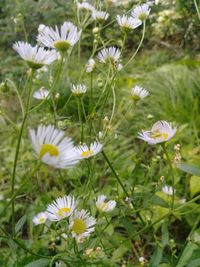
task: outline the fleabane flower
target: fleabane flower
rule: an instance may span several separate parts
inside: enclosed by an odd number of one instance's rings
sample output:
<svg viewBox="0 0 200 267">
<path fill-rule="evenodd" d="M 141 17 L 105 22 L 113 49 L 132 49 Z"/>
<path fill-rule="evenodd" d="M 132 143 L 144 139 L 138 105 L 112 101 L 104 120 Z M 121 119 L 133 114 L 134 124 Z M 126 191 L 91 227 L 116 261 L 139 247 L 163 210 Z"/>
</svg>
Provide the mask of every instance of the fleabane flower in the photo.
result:
<svg viewBox="0 0 200 267">
<path fill-rule="evenodd" d="M 97 142 L 94 142 L 88 147 L 86 144 L 78 146 L 76 149 L 79 160 L 80 159 L 88 158 L 93 156 L 99 153 L 102 149 L 103 145 L 101 143 Z"/>
<path fill-rule="evenodd" d="M 138 20 L 142 21 L 146 20 L 150 13 L 150 9 L 151 10 L 148 4 L 141 4 L 143 5 L 139 5 L 135 7 L 131 13 L 132 17 L 135 19 L 140 19 Z"/>
<path fill-rule="evenodd" d="M 134 101 L 138 101 L 144 98 L 149 95 L 149 92 L 145 89 L 139 86 L 136 86 L 132 88 L 131 93 L 132 97 Z"/>
<path fill-rule="evenodd" d="M 97 197 L 96 201 L 96 205 L 97 209 L 101 212 L 111 212 L 116 206 L 116 201 L 113 200 L 107 201 L 107 197 L 105 195 L 101 195 Z"/>
<path fill-rule="evenodd" d="M 74 95 L 79 97 L 83 96 L 86 92 L 87 91 L 87 87 L 83 84 L 80 84 L 76 85 L 72 84 L 71 86 L 71 90 Z"/>
<path fill-rule="evenodd" d="M 147 131 L 141 131 L 139 134 L 138 138 L 139 138 L 147 142 L 148 144 L 153 145 L 159 143 L 165 142 L 172 138 L 176 132 L 177 130 L 176 128 L 172 128 L 171 124 L 165 121 L 157 121 L 153 126 L 151 130 Z"/>
<path fill-rule="evenodd" d="M 110 62 L 115 65 L 117 65 L 118 62 L 120 58 L 121 53 L 119 49 L 113 46 L 108 48 L 102 49 L 99 53 L 98 51 L 97 57 L 101 63 L 110 63 Z"/>
<path fill-rule="evenodd" d="M 59 29 L 58 26 L 55 26 L 55 29 L 51 27 L 46 27 L 48 26 L 43 27 L 39 34 L 37 38 L 37 41 L 41 44 L 47 47 L 56 49 L 57 50 L 62 53 L 66 52 L 69 48 L 74 46 L 78 41 L 79 40 L 81 35 L 81 31 L 78 31 L 78 29 L 73 23 L 69 22 L 64 22 L 60 27 Z"/>
<path fill-rule="evenodd" d="M 70 138 L 64 137 L 64 132 L 57 129 L 52 125 L 47 126 L 41 125 L 36 129 L 38 130 L 32 129 L 29 130 L 29 135 L 32 145 L 32 146 L 37 158 L 43 162 L 55 168 L 65 169 L 71 167 L 76 164 L 79 160 L 77 156 L 76 148 Z"/>
<path fill-rule="evenodd" d="M 117 18 L 116 18 L 119 25 L 123 30 L 128 31 L 134 29 L 135 29 L 141 25 L 142 24 L 141 20 L 132 18 L 133 17 L 129 17 L 125 15 L 119 16 L 121 15 L 117 15 Z"/>
<path fill-rule="evenodd" d="M 173 187 L 171 186 L 166 185 L 162 187 L 162 190 L 164 194 L 169 195 L 173 195 Z M 174 192 L 176 191 L 175 189 Z"/>
<path fill-rule="evenodd" d="M 93 12 L 95 10 L 94 5 L 93 7 L 90 3 L 86 2 L 81 3 L 77 2 L 77 8 L 80 10 L 84 10 Z"/>
<path fill-rule="evenodd" d="M 34 225 L 44 224 L 48 218 L 46 212 L 42 212 L 38 213 L 35 217 L 34 215 L 33 221 Z"/>
<path fill-rule="evenodd" d="M 69 228 L 71 231 L 72 235 L 76 240 L 79 243 L 83 242 L 86 238 L 90 236 L 93 231 L 94 233 L 95 228 L 94 226 L 96 223 L 96 219 L 89 214 L 86 210 L 83 209 L 80 211 L 75 210 L 75 211 L 69 219 Z"/>
<path fill-rule="evenodd" d="M 90 73 L 94 70 L 95 66 L 96 63 L 94 59 L 90 58 L 92 59 L 89 59 L 86 65 L 86 72 L 89 73 Z"/>
<path fill-rule="evenodd" d="M 74 211 L 78 203 L 77 202 L 73 196 L 68 196 L 60 197 L 55 200 L 52 204 L 48 205 L 46 212 L 47 215 L 49 220 L 52 221 L 59 221 L 70 216 Z"/>
<path fill-rule="evenodd" d="M 33 94 L 33 97 L 38 100 L 43 100 L 49 97 L 49 91 L 47 90 L 43 87 L 41 88 L 37 91 L 36 90 Z"/>
<path fill-rule="evenodd" d="M 101 21 L 106 21 L 108 19 L 109 15 L 109 14 L 103 11 L 98 11 L 94 9 L 92 13 L 92 16 L 94 20 Z"/>
<path fill-rule="evenodd" d="M 41 68 L 46 65 L 49 65 L 55 61 L 58 57 L 56 51 L 50 51 L 38 46 L 39 45 L 33 46 L 32 47 L 29 43 L 18 41 L 20 42 L 16 42 L 13 46 L 13 48 L 21 57 L 21 58 L 25 60 L 29 67 L 33 69 L 37 69 Z"/>
</svg>

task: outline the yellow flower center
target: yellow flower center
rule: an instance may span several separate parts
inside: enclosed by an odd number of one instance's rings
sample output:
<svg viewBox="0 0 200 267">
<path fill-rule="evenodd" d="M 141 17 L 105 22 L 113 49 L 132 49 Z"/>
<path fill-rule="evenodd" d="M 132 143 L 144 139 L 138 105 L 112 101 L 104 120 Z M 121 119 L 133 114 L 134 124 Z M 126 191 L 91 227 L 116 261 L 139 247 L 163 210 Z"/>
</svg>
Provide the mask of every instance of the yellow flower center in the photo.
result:
<svg viewBox="0 0 200 267">
<path fill-rule="evenodd" d="M 140 20 L 146 20 L 147 16 L 147 14 L 145 13 L 141 13 L 139 17 Z"/>
<path fill-rule="evenodd" d="M 67 215 L 70 211 L 70 208 L 64 207 L 66 208 L 63 208 L 59 209 L 58 214 L 58 216 L 62 217 Z"/>
<path fill-rule="evenodd" d="M 39 218 L 39 223 L 43 223 L 47 220 L 43 217 Z"/>
<path fill-rule="evenodd" d="M 104 202 L 102 202 L 99 206 L 99 210 L 106 211 L 104 210 L 108 208 L 108 203 Z"/>
<path fill-rule="evenodd" d="M 57 147 L 51 144 L 42 144 L 41 149 L 39 155 L 40 159 L 41 158 L 47 153 L 51 156 L 57 156 L 59 155 L 59 151 Z"/>
<path fill-rule="evenodd" d="M 82 157 L 88 157 L 92 155 L 93 153 L 93 151 L 91 150 L 86 150 L 88 151 L 83 151 L 81 154 Z"/>
<path fill-rule="evenodd" d="M 63 53 L 69 49 L 70 48 L 70 44 L 66 41 L 56 41 L 55 43 L 54 41 L 54 46 L 59 52 Z"/>
<path fill-rule="evenodd" d="M 83 233 L 84 233 L 87 228 L 85 221 L 81 219 L 77 218 L 78 219 L 74 219 L 74 221 L 73 225 L 72 230 L 75 234 L 79 235 Z"/>
<path fill-rule="evenodd" d="M 158 130 L 155 131 L 150 134 L 153 139 L 162 138 L 165 140 L 168 138 L 169 134 L 166 132 L 162 133 Z"/>
</svg>

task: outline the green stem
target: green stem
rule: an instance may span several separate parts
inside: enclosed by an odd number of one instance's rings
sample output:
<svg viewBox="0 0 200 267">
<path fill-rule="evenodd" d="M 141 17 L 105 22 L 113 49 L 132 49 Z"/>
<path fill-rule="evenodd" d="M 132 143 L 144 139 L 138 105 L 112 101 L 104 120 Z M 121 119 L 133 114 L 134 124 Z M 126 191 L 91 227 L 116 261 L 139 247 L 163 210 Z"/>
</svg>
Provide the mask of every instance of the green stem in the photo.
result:
<svg viewBox="0 0 200 267">
<path fill-rule="evenodd" d="M 135 52 L 125 65 L 124 64 L 123 71 L 135 57 L 140 49 L 144 39 L 145 33 L 146 23 L 144 20 L 143 25 L 143 27 L 142 36 L 139 44 Z"/>
<path fill-rule="evenodd" d="M 117 180 L 124 192 L 126 196 L 130 199 L 129 193 L 128 192 L 121 181 L 120 177 L 119 176 L 113 167 L 104 151 L 102 151 L 102 154 L 108 165 L 112 171 Z M 145 224 L 145 223 L 143 219 L 139 213 L 140 212 L 136 212 L 137 215 L 142 223 Z M 135 204 L 131 199 L 131 203 L 136 210 Z"/>
<path fill-rule="evenodd" d="M 116 103 L 116 99 L 115 86 L 112 86 L 113 101 L 113 106 L 111 115 L 110 120 L 109 124 L 110 123 L 111 126 L 111 122 L 112 122 L 115 111 Z"/>
<path fill-rule="evenodd" d="M 164 143 L 161 144 L 164 152 L 166 156 L 167 160 L 169 166 L 172 179 L 172 188 L 173 192 L 172 193 L 172 197 L 171 210 L 175 209 L 174 208 L 175 191 L 175 178 L 172 164 L 168 153 L 166 147 Z"/>
<path fill-rule="evenodd" d="M 200 13 L 197 2 L 198 1 L 194 0 L 194 4 L 199 18 L 200 20 Z"/>
<path fill-rule="evenodd" d="M 77 97 L 77 102 L 78 110 L 78 114 L 80 126 L 81 136 L 81 144 L 83 141 L 83 124 L 82 120 L 81 107 L 81 101 L 79 97 Z"/>
<path fill-rule="evenodd" d="M 32 83 L 34 71 L 31 68 L 30 81 L 29 86 L 27 103 L 25 112 L 21 126 L 17 142 L 13 167 L 11 183 L 11 190 L 12 196 L 14 193 L 15 179 L 16 175 L 16 171 L 18 159 L 21 142 L 22 137 L 25 123 L 27 119 L 31 95 L 32 93 Z M 12 232 L 13 238 L 15 235 L 15 196 L 12 201 Z"/>
</svg>

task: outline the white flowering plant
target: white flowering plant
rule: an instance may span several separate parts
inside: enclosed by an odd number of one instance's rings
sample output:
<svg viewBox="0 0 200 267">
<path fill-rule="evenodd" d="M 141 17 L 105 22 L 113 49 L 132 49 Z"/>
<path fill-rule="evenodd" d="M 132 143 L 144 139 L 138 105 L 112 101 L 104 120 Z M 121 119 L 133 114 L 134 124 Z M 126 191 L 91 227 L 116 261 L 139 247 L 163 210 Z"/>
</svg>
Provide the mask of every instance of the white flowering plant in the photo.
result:
<svg viewBox="0 0 200 267">
<path fill-rule="evenodd" d="M 48 1 L 42 5 L 39 13 L 45 10 L 43 17 L 36 27 L 30 28 L 24 23 L 35 13 L 20 17 L 22 34 L 13 37 L 13 43 L 6 48 L 12 51 L 15 63 L 10 68 L 10 74 L 0 86 L 0 119 L 2 148 L 1 153 L 2 168 L 0 172 L 0 187 L 2 191 L 0 197 L 0 256 L 0 266 L 10 267 L 57 266 L 147 266 L 153 267 L 194 266 L 199 263 L 199 207 L 198 203 L 200 190 L 199 183 L 200 170 L 198 166 L 184 163 L 199 159 L 199 100 L 196 96 L 196 91 L 175 92 L 168 86 L 173 86 L 173 75 L 164 76 L 162 68 L 152 74 L 152 81 L 148 82 L 149 75 L 138 59 L 142 61 L 146 42 L 146 26 L 151 27 L 150 18 L 159 3 L 155 1 L 117 1 L 111 0 L 61 1 Z M 181 69 L 179 77 L 188 80 L 188 87 L 193 83 L 195 88 L 198 84 L 191 74 L 191 80 Z M 188 135 L 196 146 L 191 153 L 186 153 L 184 147 L 191 146 Z M 37 9 L 42 4 L 33 0 L 30 6 Z M 177 101 L 188 108 L 177 108 Z M 12 68 L 20 69 L 12 76 Z M 165 88 L 155 91 L 157 84 Z M 25 2 L 17 5 L 25 8 Z M 143 74 L 146 78 L 146 82 L 141 79 Z M 169 97 L 163 96 L 165 90 Z"/>
</svg>

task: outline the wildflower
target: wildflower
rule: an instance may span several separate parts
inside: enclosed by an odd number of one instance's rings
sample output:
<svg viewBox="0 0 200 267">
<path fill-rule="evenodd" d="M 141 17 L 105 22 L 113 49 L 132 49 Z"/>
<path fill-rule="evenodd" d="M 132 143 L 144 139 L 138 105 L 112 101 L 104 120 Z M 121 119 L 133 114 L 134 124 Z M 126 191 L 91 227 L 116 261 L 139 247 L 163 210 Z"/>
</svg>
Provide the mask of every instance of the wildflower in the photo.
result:
<svg viewBox="0 0 200 267">
<path fill-rule="evenodd" d="M 162 187 L 163 194 L 164 193 L 167 195 L 173 195 L 173 187 L 165 185 L 165 186 Z M 174 189 L 174 191 L 175 191 L 175 190 Z"/>
<path fill-rule="evenodd" d="M 132 18 L 133 17 L 127 17 L 129 16 L 123 15 L 124 16 L 117 15 L 117 21 L 120 26 L 123 30 L 128 31 L 134 29 L 135 29 L 141 25 L 142 24 L 141 20 Z"/>
<path fill-rule="evenodd" d="M 117 66 L 117 70 L 119 71 L 123 69 L 123 66 L 120 62 Z"/>
<path fill-rule="evenodd" d="M 33 221 L 34 225 L 44 224 L 45 223 L 47 219 L 47 215 L 46 212 L 42 212 L 38 213 L 35 217 L 34 215 Z"/>
<path fill-rule="evenodd" d="M 139 86 L 134 86 L 136 87 L 132 88 L 131 94 L 134 101 L 138 101 L 144 98 L 149 95 L 149 92 L 145 89 Z"/>
<path fill-rule="evenodd" d="M 131 14 L 134 19 L 139 19 L 141 21 L 147 20 L 146 19 L 148 16 L 150 12 L 150 8 L 148 4 L 141 4 L 143 5 L 136 6 L 133 10 Z"/>
<path fill-rule="evenodd" d="M 13 46 L 13 48 L 21 57 L 21 58 L 25 60 L 29 67 L 33 69 L 37 69 L 41 68 L 45 65 L 49 65 L 55 61 L 58 57 L 57 53 L 54 51 L 50 51 L 46 50 L 42 47 L 37 46 L 39 45 L 34 46 L 34 47 L 29 44 L 28 43 L 19 41 L 20 42 L 16 42 Z"/>
<path fill-rule="evenodd" d="M 87 2 L 85 2 L 81 3 L 77 2 L 77 8 L 80 10 L 92 11 L 91 12 L 95 10 L 95 9 L 92 5 Z"/>
<path fill-rule="evenodd" d="M 80 159 L 87 158 L 88 158 L 97 154 L 102 150 L 103 145 L 98 142 L 93 142 L 90 146 L 89 148 L 86 144 L 85 144 L 77 147 L 76 149 L 78 156 Z"/>
<path fill-rule="evenodd" d="M 151 130 L 147 131 L 141 131 L 139 134 L 138 138 L 139 138 L 145 141 L 151 145 L 159 143 L 168 141 L 169 140 L 173 137 L 176 132 L 176 128 L 172 128 L 171 124 L 165 121 L 157 121 L 153 126 Z"/>
<path fill-rule="evenodd" d="M 38 31 L 39 33 L 43 31 L 46 27 L 44 24 L 39 24 L 38 29 Z"/>
<path fill-rule="evenodd" d="M 45 26 L 40 32 L 37 38 L 38 42 L 45 46 L 50 48 L 54 48 L 60 52 L 62 53 L 66 52 L 69 48 L 74 46 L 78 41 L 79 40 L 81 35 L 81 31 L 79 31 L 79 33 L 77 28 L 73 23 L 69 22 L 64 22 L 59 29 L 58 26 L 55 26 L 55 30 L 54 28 Z"/>
<path fill-rule="evenodd" d="M 70 223 L 69 226 L 70 231 L 71 229 L 72 235 L 76 240 L 79 243 L 83 242 L 95 229 L 94 225 L 96 224 L 96 219 L 89 214 L 86 210 L 82 209 L 81 211 L 77 211 L 77 210 L 73 213 L 69 220 Z"/>
<path fill-rule="evenodd" d="M 71 89 L 72 93 L 76 96 L 80 97 L 86 93 L 87 89 L 85 85 L 84 84 L 80 84 L 76 85 L 72 84 Z"/>
<path fill-rule="evenodd" d="M 43 162 L 56 168 L 66 169 L 76 164 L 79 160 L 77 159 L 76 150 L 70 138 L 64 137 L 64 132 L 57 129 L 52 125 L 46 126 L 40 125 L 37 130 L 31 129 L 29 131 L 29 135 L 32 145 L 34 151 L 37 157 Z"/>
<path fill-rule="evenodd" d="M 55 200 L 52 204 L 48 205 L 46 212 L 49 220 L 52 221 L 59 221 L 64 218 L 69 217 L 74 211 L 77 205 L 77 202 L 76 202 L 74 197 L 72 196 L 65 196 L 62 198 L 60 197 Z"/>
<path fill-rule="evenodd" d="M 37 92 L 36 90 L 33 94 L 33 97 L 38 100 L 42 100 L 48 98 L 49 94 L 49 91 L 47 90 L 43 87 L 41 87 Z"/>
<path fill-rule="evenodd" d="M 116 206 L 116 201 L 112 200 L 108 201 L 106 201 L 107 197 L 105 195 L 101 195 L 97 197 L 96 201 L 96 205 L 97 209 L 101 212 L 109 212 L 113 210 L 114 210 L 114 209 Z"/>
<path fill-rule="evenodd" d="M 89 73 L 90 73 L 94 70 L 95 66 L 96 63 L 94 59 L 90 58 L 92 59 L 89 59 L 86 65 L 86 72 Z"/>
<path fill-rule="evenodd" d="M 119 61 L 121 53 L 119 49 L 115 47 L 112 46 L 112 47 L 107 48 L 103 49 L 98 53 L 97 57 L 101 63 L 107 63 L 111 62 L 112 64 L 117 65 L 115 64 Z"/>
<path fill-rule="evenodd" d="M 103 11 L 101 11 L 93 10 L 92 15 L 92 16 L 94 20 L 102 21 L 106 21 L 108 19 L 109 15 L 109 14 Z"/>
</svg>

